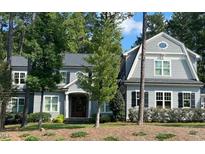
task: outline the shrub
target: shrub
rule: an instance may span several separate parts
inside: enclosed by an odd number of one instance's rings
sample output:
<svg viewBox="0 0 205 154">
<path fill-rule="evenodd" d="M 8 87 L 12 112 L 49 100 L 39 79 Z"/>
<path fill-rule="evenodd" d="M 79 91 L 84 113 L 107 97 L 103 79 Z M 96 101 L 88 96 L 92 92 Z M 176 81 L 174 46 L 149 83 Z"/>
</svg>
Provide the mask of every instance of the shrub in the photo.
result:
<svg viewBox="0 0 205 154">
<path fill-rule="evenodd" d="M 32 113 L 28 115 L 28 122 L 38 122 L 40 117 L 40 113 L 39 112 L 37 113 Z M 51 119 L 51 114 L 49 113 L 43 112 L 42 115 L 42 121 L 45 122 L 49 122 Z"/>
<path fill-rule="evenodd" d="M 176 135 L 169 133 L 160 133 L 156 135 L 156 139 L 160 141 L 162 141 L 176 136 Z"/>
<path fill-rule="evenodd" d="M 57 141 L 64 141 L 66 139 L 64 137 L 60 137 L 55 140 Z"/>
<path fill-rule="evenodd" d="M 75 132 L 71 134 L 71 138 L 73 138 L 84 137 L 88 135 L 88 133 L 83 131 L 78 131 L 80 132 Z"/>
<path fill-rule="evenodd" d="M 150 108 L 144 110 L 144 121 L 147 122 L 159 122 L 163 123 L 172 122 L 205 122 L 205 109 L 168 109 L 164 109 Z M 129 110 L 129 120 L 132 122 L 136 122 L 138 119 L 138 110 L 134 109 L 136 108 L 132 108 L 130 109 Z"/>
<path fill-rule="evenodd" d="M 146 136 L 147 134 L 143 132 L 135 132 L 131 134 L 134 136 Z"/>
<path fill-rule="evenodd" d="M 111 136 L 109 136 L 103 139 L 106 141 L 119 141 L 119 138 L 117 137 Z"/>
<path fill-rule="evenodd" d="M 54 123 L 63 123 L 64 121 L 64 115 L 61 114 L 59 115 L 51 121 Z"/>
<path fill-rule="evenodd" d="M 116 93 L 114 98 L 110 101 L 110 108 L 113 114 L 113 119 L 116 121 L 125 121 L 125 102 L 123 97 L 119 89 L 118 89 Z"/>
<path fill-rule="evenodd" d="M 22 122 L 22 114 L 20 113 L 7 113 L 6 115 L 5 122 L 6 126 L 8 124 L 18 124 Z"/>
<path fill-rule="evenodd" d="M 101 114 L 100 121 L 101 123 L 110 122 L 112 121 L 112 116 L 108 114 Z"/>
<path fill-rule="evenodd" d="M 38 138 L 34 136 L 27 136 L 25 139 L 25 141 L 39 141 L 39 138 Z"/>
</svg>

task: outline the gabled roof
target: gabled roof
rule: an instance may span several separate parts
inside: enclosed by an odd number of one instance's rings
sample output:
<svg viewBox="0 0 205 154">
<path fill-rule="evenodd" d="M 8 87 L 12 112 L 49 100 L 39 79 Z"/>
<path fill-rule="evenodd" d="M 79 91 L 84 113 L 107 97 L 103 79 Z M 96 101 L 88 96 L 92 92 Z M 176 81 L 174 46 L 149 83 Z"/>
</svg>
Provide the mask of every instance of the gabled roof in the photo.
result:
<svg viewBox="0 0 205 154">
<path fill-rule="evenodd" d="M 190 50 L 186 50 L 188 49 L 184 47 L 186 46 L 181 42 L 177 40 L 169 35 L 163 32 L 160 33 L 154 36 L 147 40 L 146 41 L 147 44 L 149 41 L 161 36 L 162 36 L 172 41 L 178 45 L 182 47 L 182 49 L 184 52 L 187 58 L 189 68 L 190 68 L 192 74 L 196 79 L 198 82 L 199 80 L 198 76 L 193 66 L 193 64 L 192 64 L 189 56 L 188 53 L 189 51 L 192 55 L 193 54 L 197 57 L 195 58 L 199 58 L 200 56 L 192 51 Z M 135 58 L 134 62 L 128 75 L 127 79 L 130 79 L 133 73 L 135 68 L 136 68 L 138 58 L 141 53 L 141 46 L 140 46 L 137 56 Z M 129 51 L 127 52 L 130 52 L 135 51 L 132 49 Z"/>
<path fill-rule="evenodd" d="M 63 66 L 77 67 L 86 66 L 92 66 L 86 62 L 84 58 L 88 57 L 90 55 L 88 54 L 78 54 L 66 53 L 64 58 L 63 61 Z M 12 56 L 11 61 L 11 66 L 14 66 L 12 67 L 16 66 L 27 67 L 27 59 L 25 57 L 21 56 Z"/>
</svg>

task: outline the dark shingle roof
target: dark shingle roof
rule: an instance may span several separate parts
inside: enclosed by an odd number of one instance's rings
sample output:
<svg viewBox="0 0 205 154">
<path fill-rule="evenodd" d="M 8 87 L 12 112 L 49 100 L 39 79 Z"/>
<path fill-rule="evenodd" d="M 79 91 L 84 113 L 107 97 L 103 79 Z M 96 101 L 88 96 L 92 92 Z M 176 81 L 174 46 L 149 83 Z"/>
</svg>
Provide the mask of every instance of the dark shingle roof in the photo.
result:
<svg viewBox="0 0 205 154">
<path fill-rule="evenodd" d="M 89 55 L 90 54 L 76 54 L 66 53 L 64 58 L 63 61 L 63 66 L 72 66 L 76 67 L 85 66 L 91 66 L 91 65 L 87 63 L 87 62 L 83 59 Z M 26 68 L 27 64 L 27 59 L 21 56 L 12 56 L 11 61 L 11 66 L 25 66 Z"/>
<path fill-rule="evenodd" d="M 12 56 L 11 59 L 11 66 L 27 66 L 27 59 L 21 56 Z"/>
<path fill-rule="evenodd" d="M 161 79 L 147 78 L 149 79 L 145 79 L 145 83 L 150 84 L 148 83 L 153 84 L 151 83 L 158 84 L 180 84 L 178 85 L 185 84 L 191 84 L 189 85 L 194 84 L 203 85 L 203 83 L 199 81 L 194 80 L 178 79 Z M 139 83 L 140 81 L 140 79 L 138 78 L 130 78 L 130 79 L 125 81 L 125 83 Z"/>
</svg>

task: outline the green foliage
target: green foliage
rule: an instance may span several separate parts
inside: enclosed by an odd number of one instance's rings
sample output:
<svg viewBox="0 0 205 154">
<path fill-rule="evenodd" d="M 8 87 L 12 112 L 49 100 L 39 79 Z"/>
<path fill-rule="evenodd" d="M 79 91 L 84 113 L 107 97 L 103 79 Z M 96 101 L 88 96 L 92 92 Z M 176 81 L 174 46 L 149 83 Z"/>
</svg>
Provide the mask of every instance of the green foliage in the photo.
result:
<svg viewBox="0 0 205 154">
<path fill-rule="evenodd" d="M 57 135 L 53 132 L 46 132 L 42 135 L 45 136 L 54 136 Z"/>
<path fill-rule="evenodd" d="M 157 134 L 155 138 L 160 141 L 162 141 L 172 138 L 176 136 L 175 134 L 167 133 L 160 133 L 158 134 Z"/>
<path fill-rule="evenodd" d="M 8 124 L 18 124 L 22 122 L 22 114 L 20 113 L 7 113 L 5 118 L 5 122 L 6 126 Z"/>
<path fill-rule="evenodd" d="M 101 112 L 100 117 L 100 123 L 105 123 L 114 121 L 113 120 L 112 115 L 110 114 L 102 114 Z M 90 122 L 93 123 L 96 121 L 96 114 L 93 114 L 91 119 Z"/>
<path fill-rule="evenodd" d="M 111 136 L 109 136 L 103 139 L 106 141 L 119 141 L 119 138 L 117 137 Z"/>
<path fill-rule="evenodd" d="M 88 135 L 88 133 L 83 131 L 78 131 L 80 132 L 75 132 L 71 134 L 71 138 L 75 138 L 84 137 Z"/>
<path fill-rule="evenodd" d="M 203 109 L 177 109 L 179 108 L 171 109 L 164 109 L 150 108 L 144 110 L 144 121 L 147 122 L 159 122 L 163 123 L 172 122 L 205 122 L 205 110 Z M 132 108 L 130 109 L 129 110 L 129 120 L 133 122 L 136 122 L 138 119 L 138 112 L 136 109 Z"/>
<path fill-rule="evenodd" d="M 36 137 L 31 135 L 32 136 L 27 136 L 25 139 L 25 141 L 39 141 L 40 139 Z"/>
<path fill-rule="evenodd" d="M 190 133 L 188 134 L 193 135 L 197 135 L 198 131 L 192 130 L 188 132 Z"/>
<path fill-rule="evenodd" d="M 59 115 L 51 121 L 54 123 L 63 123 L 64 121 L 64 115 L 61 114 Z"/>
<path fill-rule="evenodd" d="M 64 137 L 60 137 L 55 140 L 56 141 L 64 141 L 66 139 Z"/>
<path fill-rule="evenodd" d="M 116 95 L 115 93 L 115 97 L 110 101 L 110 107 L 112 111 L 114 120 L 117 121 L 124 121 L 125 119 L 125 102 L 123 97 L 119 89 L 118 88 Z"/>
<path fill-rule="evenodd" d="M 49 122 L 51 119 L 51 114 L 46 112 L 42 113 L 43 114 L 39 113 L 40 112 L 36 113 L 30 113 L 28 116 L 28 122 L 38 122 L 40 117 L 40 114 L 42 115 L 42 121 L 45 122 Z"/>
<path fill-rule="evenodd" d="M 147 134 L 143 132 L 135 132 L 131 134 L 134 136 L 146 136 Z"/>
</svg>

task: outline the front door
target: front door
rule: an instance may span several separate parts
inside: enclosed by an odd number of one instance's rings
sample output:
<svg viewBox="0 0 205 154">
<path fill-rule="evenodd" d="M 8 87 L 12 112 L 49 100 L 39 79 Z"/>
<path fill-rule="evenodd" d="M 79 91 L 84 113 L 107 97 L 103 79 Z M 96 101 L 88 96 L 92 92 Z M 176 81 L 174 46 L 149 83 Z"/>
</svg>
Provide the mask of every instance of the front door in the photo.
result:
<svg viewBox="0 0 205 154">
<path fill-rule="evenodd" d="M 84 95 L 78 94 L 74 95 L 75 94 L 71 95 L 71 117 L 86 117 L 87 101 L 87 97 Z"/>
</svg>

